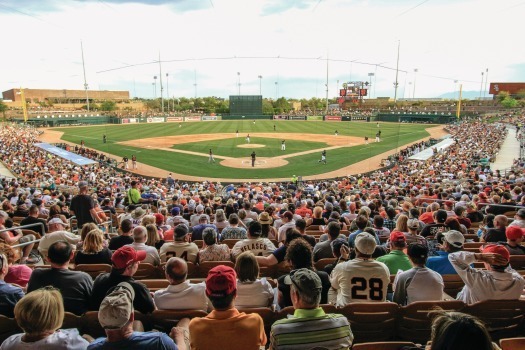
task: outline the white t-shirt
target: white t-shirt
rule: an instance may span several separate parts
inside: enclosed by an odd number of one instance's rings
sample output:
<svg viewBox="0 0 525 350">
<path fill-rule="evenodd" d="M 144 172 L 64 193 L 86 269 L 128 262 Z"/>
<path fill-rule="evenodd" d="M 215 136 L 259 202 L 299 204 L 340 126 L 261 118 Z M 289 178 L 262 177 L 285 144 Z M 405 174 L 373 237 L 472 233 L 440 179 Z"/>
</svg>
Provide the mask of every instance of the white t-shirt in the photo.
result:
<svg viewBox="0 0 525 350">
<path fill-rule="evenodd" d="M 235 304 L 236 308 L 268 307 L 269 303 L 269 300 L 274 298 L 274 290 L 265 278 L 261 278 L 253 282 L 243 283 L 237 280 L 237 295 L 235 300 Z"/>
<path fill-rule="evenodd" d="M 205 293 L 205 286 L 204 282 L 197 284 L 191 284 L 189 280 L 187 280 L 182 283 L 177 285 L 170 285 L 165 289 L 159 290 L 155 292 L 153 298 L 157 309 L 162 310 L 200 310 L 207 311 L 208 307 L 208 300 Z"/>
<path fill-rule="evenodd" d="M 1 344 L 0 349 L 5 350 L 19 350 L 28 349 L 51 350 L 85 350 L 89 344 L 87 340 L 83 339 L 79 334 L 77 329 L 62 329 L 39 341 L 27 343 L 22 341 L 23 333 L 13 335 L 8 338 Z"/>
<path fill-rule="evenodd" d="M 403 272 L 400 270 L 396 276 L 393 284 L 394 292 L 393 301 L 401 305 L 407 305 L 414 302 L 421 301 L 438 301 L 443 299 L 443 292 L 444 284 L 442 276 L 438 273 L 430 269 L 426 268 L 416 267 Z"/>
<path fill-rule="evenodd" d="M 138 251 L 146 251 L 146 256 L 145 260 L 142 261 L 142 263 L 147 263 L 151 264 L 155 266 L 159 266 L 160 264 L 160 257 L 158 252 L 156 248 L 151 246 L 149 246 L 144 243 L 135 243 L 137 242 L 130 244 L 126 245 L 129 246 L 133 248 Z"/>
<path fill-rule="evenodd" d="M 332 272 L 331 277 L 331 283 L 332 287 L 337 293 L 335 301 L 336 306 L 342 307 L 352 302 L 361 302 L 386 301 L 387 291 L 390 280 L 390 275 L 388 267 L 383 263 L 372 259 L 366 260 L 359 258 L 354 259 L 337 265 Z"/>
</svg>

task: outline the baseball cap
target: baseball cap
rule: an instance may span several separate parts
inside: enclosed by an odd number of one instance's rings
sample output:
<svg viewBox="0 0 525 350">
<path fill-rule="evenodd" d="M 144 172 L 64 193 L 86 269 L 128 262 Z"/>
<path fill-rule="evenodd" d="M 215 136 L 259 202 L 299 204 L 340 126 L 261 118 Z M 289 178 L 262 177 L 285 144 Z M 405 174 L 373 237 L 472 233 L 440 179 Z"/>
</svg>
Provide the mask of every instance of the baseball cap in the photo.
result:
<svg viewBox="0 0 525 350">
<path fill-rule="evenodd" d="M 172 208 L 171 213 L 171 214 L 175 216 L 179 214 L 180 212 L 180 208 L 177 206 L 176 206 Z"/>
<path fill-rule="evenodd" d="M 205 214 L 203 214 L 199 216 L 199 221 L 206 220 L 208 220 L 208 216 Z"/>
<path fill-rule="evenodd" d="M 438 222 L 443 223 L 446 221 L 447 217 L 448 216 L 446 211 L 441 209 L 436 212 L 436 218 Z"/>
<path fill-rule="evenodd" d="M 510 260 L 510 253 L 503 245 L 497 244 L 490 244 L 486 246 L 483 249 L 482 253 L 494 253 L 499 254 L 508 261 Z"/>
<path fill-rule="evenodd" d="M 318 290 L 322 289 L 322 283 L 320 278 L 317 273 L 309 269 L 305 268 L 300 268 L 302 269 L 292 270 L 289 275 L 285 276 L 284 281 L 286 285 L 293 285 L 300 291 Z"/>
<path fill-rule="evenodd" d="M 331 247 L 333 252 L 339 252 L 340 248 L 344 245 L 348 247 L 349 247 L 348 241 L 346 239 L 338 238 L 331 242 Z"/>
<path fill-rule="evenodd" d="M 417 243 L 413 243 L 408 246 L 407 253 L 408 256 L 414 258 L 424 258 L 428 257 L 428 247 L 422 244 Z"/>
<path fill-rule="evenodd" d="M 99 322 L 104 329 L 119 329 L 128 323 L 133 312 L 133 303 L 135 295 L 133 287 L 128 282 L 120 282 L 103 300 L 99 308 L 98 315 Z"/>
<path fill-rule="evenodd" d="M 59 218 L 54 218 L 49 221 L 48 220 L 48 225 L 56 224 L 67 225 Z"/>
<path fill-rule="evenodd" d="M 196 206 L 196 211 L 199 212 L 203 212 L 204 210 L 204 206 L 200 204 Z"/>
<path fill-rule="evenodd" d="M 146 258 L 146 251 L 138 251 L 133 248 L 128 246 L 124 246 L 116 250 L 113 254 L 111 258 L 114 267 L 118 269 L 123 269 L 127 267 L 130 263 L 142 261 Z"/>
<path fill-rule="evenodd" d="M 154 215 L 156 224 L 158 225 L 162 224 L 164 220 L 164 216 L 163 215 L 159 213 L 155 213 Z"/>
<path fill-rule="evenodd" d="M 444 232 L 443 235 L 443 239 L 451 245 L 456 248 L 462 248 L 465 241 L 465 238 L 461 232 L 454 230 L 449 230 L 451 231 Z"/>
<path fill-rule="evenodd" d="M 512 240 L 516 240 L 522 237 L 523 237 L 524 234 L 523 229 L 517 226 L 510 226 L 506 228 L 506 235 L 507 239 Z"/>
<path fill-rule="evenodd" d="M 390 242 L 406 242 L 406 238 L 403 232 L 395 230 L 391 232 L 390 237 Z"/>
<path fill-rule="evenodd" d="M 418 229 L 420 225 L 419 224 L 419 220 L 415 218 L 411 218 L 413 219 L 409 219 L 407 223 L 408 228 L 417 229 Z"/>
<path fill-rule="evenodd" d="M 175 227 L 174 232 L 176 237 L 180 238 L 186 236 L 189 232 L 189 231 L 188 227 L 184 224 L 179 224 L 179 225 Z"/>
<path fill-rule="evenodd" d="M 449 207 L 452 207 L 454 204 L 454 202 L 450 200 L 446 200 L 448 201 L 445 201 L 445 205 Z"/>
<path fill-rule="evenodd" d="M 355 248 L 361 253 L 367 255 L 372 255 L 374 252 L 377 244 L 374 236 L 369 233 L 365 232 L 363 232 L 358 234 L 355 240 Z"/>
<path fill-rule="evenodd" d="M 209 297 L 224 297 L 232 294 L 236 289 L 237 278 L 236 273 L 234 269 L 228 266 L 222 265 L 218 265 L 210 270 L 208 273 L 205 284 L 206 284 L 206 295 Z"/>
</svg>

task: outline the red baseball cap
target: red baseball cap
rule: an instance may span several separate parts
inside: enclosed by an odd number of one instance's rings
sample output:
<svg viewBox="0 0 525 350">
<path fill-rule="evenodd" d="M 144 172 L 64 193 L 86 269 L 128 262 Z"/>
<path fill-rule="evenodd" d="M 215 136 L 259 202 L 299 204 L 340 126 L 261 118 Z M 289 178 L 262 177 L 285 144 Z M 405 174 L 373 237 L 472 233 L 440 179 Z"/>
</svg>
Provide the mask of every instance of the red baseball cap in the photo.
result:
<svg viewBox="0 0 525 350">
<path fill-rule="evenodd" d="M 510 226 L 506 228 L 506 235 L 507 239 L 512 240 L 516 240 L 523 237 L 524 233 L 523 229 L 517 226 Z"/>
<path fill-rule="evenodd" d="M 483 249 L 482 253 L 494 253 L 499 254 L 508 261 L 510 260 L 510 254 L 508 250 L 502 245 L 498 244 L 490 244 L 486 246 Z"/>
<path fill-rule="evenodd" d="M 138 251 L 131 247 L 127 246 L 123 246 L 114 252 L 111 258 L 114 267 L 118 269 L 123 269 L 127 267 L 130 263 L 142 261 L 146 258 L 146 251 L 141 251 L 143 250 Z"/>
<path fill-rule="evenodd" d="M 395 230 L 396 231 L 392 231 L 390 235 L 390 242 L 406 242 L 406 238 L 403 232 Z"/>
<path fill-rule="evenodd" d="M 205 284 L 206 284 L 206 292 L 207 296 L 212 297 L 224 297 L 233 293 L 236 289 L 236 284 L 237 278 L 236 273 L 234 269 L 228 266 L 222 265 L 218 265 L 210 270 L 208 273 Z"/>
<path fill-rule="evenodd" d="M 155 213 L 153 216 L 155 217 L 155 220 L 157 225 L 161 225 L 162 224 L 164 220 L 164 216 L 163 215 L 159 213 Z"/>
</svg>

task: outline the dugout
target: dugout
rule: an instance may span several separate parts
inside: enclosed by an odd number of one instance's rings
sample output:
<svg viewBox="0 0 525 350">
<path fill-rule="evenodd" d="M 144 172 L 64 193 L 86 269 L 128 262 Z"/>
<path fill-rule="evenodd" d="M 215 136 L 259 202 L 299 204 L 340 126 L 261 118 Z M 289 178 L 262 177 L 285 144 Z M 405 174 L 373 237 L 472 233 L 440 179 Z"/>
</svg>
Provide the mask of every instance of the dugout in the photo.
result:
<svg viewBox="0 0 525 350">
<path fill-rule="evenodd" d="M 69 126 L 92 125 L 107 124 L 113 122 L 115 122 L 112 117 L 105 116 L 101 115 L 75 115 L 62 114 L 58 115 L 47 115 L 37 116 L 32 118 L 28 118 L 27 124 L 32 125 L 38 127 L 50 127 Z M 24 123 L 24 119 L 17 119 L 13 120 L 20 124 Z"/>
</svg>

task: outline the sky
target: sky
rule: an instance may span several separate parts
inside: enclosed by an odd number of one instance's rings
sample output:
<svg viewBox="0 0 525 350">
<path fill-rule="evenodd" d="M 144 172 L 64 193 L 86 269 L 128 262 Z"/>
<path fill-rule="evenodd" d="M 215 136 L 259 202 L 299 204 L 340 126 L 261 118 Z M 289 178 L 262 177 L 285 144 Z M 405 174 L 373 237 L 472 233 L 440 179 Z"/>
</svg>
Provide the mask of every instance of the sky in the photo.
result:
<svg viewBox="0 0 525 350">
<path fill-rule="evenodd" d="M 521 45 L 522 22 L 525 12 L 525 0 L 186 0 L 0 0 L 0 27 L 2 34 L 0 56 L 0 91 L 21 87 L 32 89 L 84 89 L 81 43 L 83 48 L 86 80 L 90 90 L 128 90 L 131 97 L 153 98 L 162 96 L 178 97 L 213 96 L 226 98 L 230 95 L 261 95 L 268 98 L 319 98 L 336 97 L 343 83 L 353 81 L 370 82 L 370 97 L 394 97 L 398 48 L 399 58 L 397 98 L 429 98 L 456 91 L 461 83 L 463 91 L 476 91 L 489 98 L 487 82 L 525 82 L 525 45 Z"/>
</svg>

